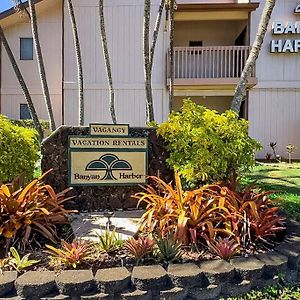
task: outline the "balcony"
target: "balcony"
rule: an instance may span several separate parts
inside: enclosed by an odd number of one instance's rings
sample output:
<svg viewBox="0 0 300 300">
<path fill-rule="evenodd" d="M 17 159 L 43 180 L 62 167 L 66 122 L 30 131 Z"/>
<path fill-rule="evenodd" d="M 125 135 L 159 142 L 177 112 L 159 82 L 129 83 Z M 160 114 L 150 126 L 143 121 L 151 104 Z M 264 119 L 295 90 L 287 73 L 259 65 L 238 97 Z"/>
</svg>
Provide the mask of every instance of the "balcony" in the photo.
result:
<svg viewBox="0 0 300 300">
<path fill-rule="evenodd" d="M 211 46 L 207 47 L 174 47 L 174 82 L 175 90 L 181 90 L 188 89 L 193 90 L 197 89 L 234 90 L 235 87 L 240 77 L 246 61 L 249 55 L 250 50 L 250 46 Z M 255 71 L 254 69 L 248 83 L 248 87 L 252 87 L 257 84 L 257 79 L 255 77 Z"/>
</svg>

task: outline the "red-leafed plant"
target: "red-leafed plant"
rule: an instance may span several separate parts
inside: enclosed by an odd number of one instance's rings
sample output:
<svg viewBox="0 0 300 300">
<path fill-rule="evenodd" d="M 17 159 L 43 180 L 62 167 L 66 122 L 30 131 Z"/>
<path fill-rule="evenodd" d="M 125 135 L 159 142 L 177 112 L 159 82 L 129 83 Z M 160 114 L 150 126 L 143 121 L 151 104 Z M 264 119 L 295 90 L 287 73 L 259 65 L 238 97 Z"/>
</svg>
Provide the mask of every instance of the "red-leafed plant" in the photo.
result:
<svg viewBox="0 0 300 300">
<path fill-rule="evenodd" d="M 221 239 L 221 238 L 216 241 L 210 242 L 208 243 L 210 250 L 221 258 L 225 260 L 227 260 L 231 258 L 236 254 L 239 252 L 239 246 L 234 239 L 227 238 Z"/>
<path fill-rule="evenodd" d="M 66 197 L 66 193 L 70 191 L 70 188 L 60 193 L 56 194 L 51 186 L 44 184 L 42 180 L 50 171 L 38 178 L 34 180 L 26 186 L 23 185 L 24 181 L 19 178 L 15 179 L 11 184 L 0 186 L 0 239 L 6 239 L 7 249 L 11 242 L 17 239 L 21 240 L 25 247 L 33 231 L 37 232 L 46 238 L 52 241 L 57 241 L 56 225 L 68 223 L 67 215 L 73 211 L 64 209 L 64 203 L 73 197 Z"/>
<path fill-rule="evenodd" d="M 50 254 L 50 264 L 55 265 L 60 265 L 74 268 L 74 269 L 85 260 L 88 258 L 90 246 L 87 242 L 80 240 L 75 240 L 71 243 L 67 243 L 66 241 L 62 240 L 61 243 L 61 248 L 56 248 L 50 245 L 45 246 L 49 249 L 44 252 L 46 252 Z"/>
<path fill-rule="evenodd" d="M 126 241 L 124 245 L 124 248 L 128 250 L 128 251 L 134 258 L 137 264 L 147 255 L 151 253 L 155 244 L 155 242 L 150 236 L 144 237 L 141 236 L 136 239 L 135 238 L 131 238 Z"/>
</svg>

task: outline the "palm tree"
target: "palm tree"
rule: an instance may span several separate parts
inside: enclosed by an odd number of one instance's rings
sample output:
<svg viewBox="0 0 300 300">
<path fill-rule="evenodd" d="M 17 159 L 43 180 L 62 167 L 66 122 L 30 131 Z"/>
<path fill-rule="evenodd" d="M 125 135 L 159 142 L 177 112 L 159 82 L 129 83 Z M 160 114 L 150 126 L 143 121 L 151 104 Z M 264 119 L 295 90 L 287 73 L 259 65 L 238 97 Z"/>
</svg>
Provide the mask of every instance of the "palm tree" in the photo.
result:
<svg viewBox="0 0 300 300">
<path fill-rule="evenodd" d="M 147 123 L 155 120 L 154 115 L 153 101 L 152 86 L 152 74 L 154 58 L 155 50 L 162 18 L 163 10 L 167 0 L 161 0 L 160 3 L 157 15 L 154 29 L 152 39 L 151 48 L 150 45 L 150 31 L 151 9 L 151 0 L 145 0 L 144 5 L 144 16 L 143 37 L 143 41 L 144 71 L 145 81 L 146 103 L 146 117 Z"/>
<path fill-rule="evenodd" d="M 99 9 L 100 29 L 101 37 L 103 52 L 106 68 L 108 82 L 109 88 L 109 96 L 110 94 L 109 100 L 111 117 L 114 124 L 116 124 L 117 120 L 115 110 L 115 95 L 113 85 L 112 75 L 112 71 L 110 62 L 110 58 L 109 53 L 105 27 L 104 10 L 104 6 L 103 1 L 105 0 L 99 0 Z"/>
<path fill-rule="evenodd" d="M 144 68 L 145 85 L 146 99 L 146 122 L 148 123 L 152 121 L 154 121 L 154 115 L 153 102 L 152 91 L 151 72 L 150 67 L 151 69 L 150 62 L 150 39 L 149 41 L 150 33 L 151 8 L 151 0 L 144 0 L 144 15 L 143 38 L 143 46 Z"/>
<path fill-rule="evenodd" d="M 169 95 L 169 109 L 170 113 L 172 111 L 172 107 L 174 95 L 174 24 L 175 26 L 174 19 L 174 14 L 176 2 L 175 0 L 169 0 L 169 18 L 170 18 L 169 22 L 170 42 L 170 50 L 169 48 L 170 54 L 170 70 Z"/>
<path fill-rule="evenodd" d="M 276 3 L 276 0 L 266 0 L 265 6 L 262 14 L 258 28 L 258 31 L 253 45 L 243 70 L 239 81 L 235 90 L 234 97 L 232 101 L 231 108 L 234 111 L 238 113 L 240 112 L 241 105 L 246 95 L 246 86 L 250 75 L 255 65 L 257 59 L 259 55 L 264 39 L 268 26 L 272 13 Z"/>
<path fill-rule="evenodd" d="M 76 53 L 78 78 L 79 104 L 79 125 L 82 126 L 84 125 L 84 100 L 83 79 L 83 74 L 82 61 L 80 44 L 79 39 L 77 26 L 75 16 L 72 0 L 67 0 L 68 9 L 72 26 L 73 35 L 75 51 Z"/>
<path fill-rule="evenodd" d="M 33 39 L 35 47 L 37 60 L 40 76 L 42 88 L 46 105 L 48 113 L 50 125 L 50 128 L 54 131 L 56 128 L 53 111 L 50 96 L 47 80 L 46 75 L 44 62 L 41 48 L 39 38 L 37 22 L 37 19 L 34 0 L 28 0 L 29 6 L 30 17 Z"/>
<path fill-rule="evenodd" d="M 34 126 L 37 131 L 39 136 L 39 140 L 42 141 L 44 136 L 42 127 L 41 125 L 30 94 L 24 79 L 19 68 L 17 63 L 6 38 L 2 28 L 0 25 L 0 39 L 5 49 L 10 61 L 16 76 L 18 80 L 23 92 L 28 105 L 29 110 L 32 117 Z"/>
</svg>

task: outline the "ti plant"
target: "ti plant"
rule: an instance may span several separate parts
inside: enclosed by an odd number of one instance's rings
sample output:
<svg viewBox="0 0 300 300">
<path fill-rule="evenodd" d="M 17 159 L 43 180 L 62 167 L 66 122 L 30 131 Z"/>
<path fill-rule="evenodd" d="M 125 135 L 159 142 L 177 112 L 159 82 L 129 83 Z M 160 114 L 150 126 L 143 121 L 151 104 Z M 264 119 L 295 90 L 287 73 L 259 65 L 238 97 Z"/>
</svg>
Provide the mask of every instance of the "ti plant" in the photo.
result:
<svg viewBox="0 0 300 300">
<path fill-rule="evenodd" d="M 237 244 L 235 240 L 227 238 L 222 239 L 220 238 L 219 240 L 211 242 L 208 243 L 210 249 L 213 253 L 217 255 L 221 258 L 225 260 L 227 260 L 231 259 L 234 255 L 238 253 L 239 249 L 239 244 Z"/>
<path fill-rule="evenodd" d="M 182 245 L 180 242 L 176 241 L 173 235 L 168 236 L 170 237 L 164 238 L 160 238 L 156 240 L 157 247 L 158 253 L 158 257 L 162 260 L 169 263 L 178 260 L 182 257 L 183 252 L 182 249 Z"/>
<path fill-rule="evenodd" d="M 128 251 L 135 259 L 137 266 L 143 258 L 151 253 L 155 244 L 155 242 L 150 236 L 142 237 L 141 236 L 137 238 L 138 239 L 132 238 L 128 239 L 124 244 L 124 248 L 128 250 Z"/>
<path fill-rule="evenodd" d="M 14 247 L 12 247 L 10 248 L 10 252 L 11 256 L 8 259 L 8 264 L 14 268 L 17 272 L 20 272 L 27 268 L 39 263 L 39 260 L 29 260 L 30 254 L 24 255 L 26 256 L 21 257 L 18 252 Z"/>
<path fill-rule="evenodd" d="M 115 229 L 112 231 L 106 230 L 101 234 L 97 234 L 99 239 L 99 242 L 95 244 L 96 248 L 100 250 L 109 254 L 113 252 L 117 251 L 122 248 L 123 244 L 123 242 L 121 238 L 116 233 Z"/>
<path fill-rule="evenodd" d="M 18 178 L 8 185 L 2 185 L 0 188 L 0 239 L 3 238 L 6 240 L 6 248 L 8 249 L 11 242 L 17 239 L 21 240 L 24 247 L 27 245 L 33 231 L 40 233 L 44 237 L 52 241 L 57 240 L 56 225 L 67 223 L 67 214 L 75 211 L 65 210 L 63 204 L 71 198 L 67 198 L 66 193 L 71 189 L 68 189 L 58 194 L 55 193 L 52 187 L 43 183 L 42 180 L 49 172 L 47 172 L 39 178 L 34 180 L 24 187 L 22 182 Z"/>
<path fill-rule="evenodd" d="M 61 243 L 61 249 L 57 248 L 54 247 L 50 245 L 45 246 L 49 249 L 44 252 L 46 252 L 51 255 L 50 256 L 50 264 L 53 265 L 57 264 L 76 269 L 78 265 L 84 262 L 88 257 L 90 248 L 86 241 L 79 240 L 75 240 L 71 243 L 65 242 L 67 241 L 62 240 Z"/>
</svg>

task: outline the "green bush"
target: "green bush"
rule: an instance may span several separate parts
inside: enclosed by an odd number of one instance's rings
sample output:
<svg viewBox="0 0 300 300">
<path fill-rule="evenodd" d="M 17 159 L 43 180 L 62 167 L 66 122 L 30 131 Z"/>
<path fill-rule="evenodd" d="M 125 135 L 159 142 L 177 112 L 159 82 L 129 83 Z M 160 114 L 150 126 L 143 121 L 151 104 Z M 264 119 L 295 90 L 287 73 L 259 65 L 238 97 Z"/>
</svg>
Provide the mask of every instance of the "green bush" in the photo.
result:
<svg viewBox="0 0 300 300">
<path fill-rule="evenodd" d="M 35 129 L 34 125 L 33 120 L 29 119 L 23 119 L 21 120 L 11 120 L 11 122 L 15 125 L 27 128 Z M 42 127 L 43 131 L 48 130 L 50 130 L 50 126 L 49 121 L 44 120 L 40 120 L 40 123 Z"/>
<path fill-rule="evenodd" d="M 226 180 L 230 178 L 235 172 L 239 173 L 247 171 L 254 163 L 254 151 L 258 150 L 262 147 L 258 142 L 248 136 L 248 122 L 243 119 L 239 119 L 236 113 L 230 111 L 220 114 L 215 111 L 196 104 L 187 98 L 184 102 L 181 112 L 174 112 L 170 114 L 169 120 L 161 124 L 158 128 L 157 133 L 162 136 L 167 143 L 167 147 L 170 152 L 170 158 L 166 161 L 175 171 L 179 171 L 188 183 L 195 183 L 201 181 Z"/>
<path fill-rule="evenodd" d="M 33 178 L 36 163 L 39 157 L 39 146 L 38 137 L 36 131 L 32 129 L 25 128 L 15 125 L 4 116 L 0 115 L 0 182 L 8 182 L 13 180 L 19 174 L 24 172 L 28 180 Z"/>
</svg>

